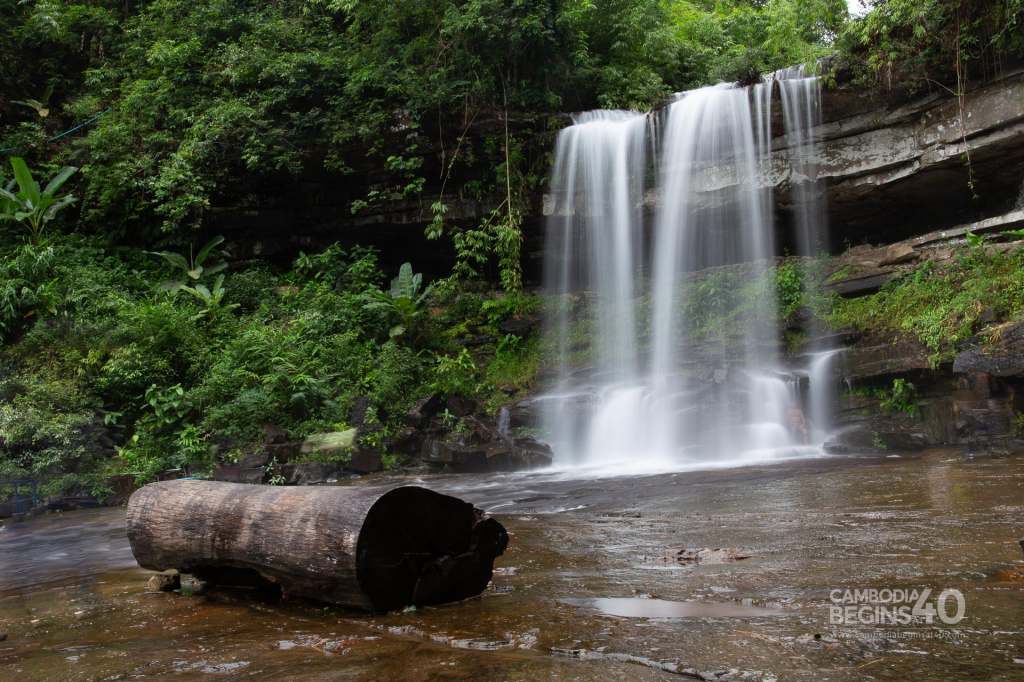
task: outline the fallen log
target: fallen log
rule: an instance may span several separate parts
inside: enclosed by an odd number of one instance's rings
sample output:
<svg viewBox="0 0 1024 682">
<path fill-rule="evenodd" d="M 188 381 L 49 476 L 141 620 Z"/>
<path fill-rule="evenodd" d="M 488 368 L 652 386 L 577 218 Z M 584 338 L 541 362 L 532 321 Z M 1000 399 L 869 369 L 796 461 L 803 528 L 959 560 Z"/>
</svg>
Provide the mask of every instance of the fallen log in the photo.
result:
<svg viewBox="0 0 1024 682">
<path fill-rule="evenodd" d="M 133 553 L 141 567 L 154 570 L 179 569 L 213 585 L 233 585 L 262 582 L 278 586 L 283 593 L 373 611 L 457 601 L 481 593 L 491 579 L 494 559 L 505 551 L 508 537 L 502 525 L 465 501 L 420 487 L 278 487 L 206 481 L 178 480 L 150 484 L 134 492 L 127 505 L 127 532 Z"/>
</svg>

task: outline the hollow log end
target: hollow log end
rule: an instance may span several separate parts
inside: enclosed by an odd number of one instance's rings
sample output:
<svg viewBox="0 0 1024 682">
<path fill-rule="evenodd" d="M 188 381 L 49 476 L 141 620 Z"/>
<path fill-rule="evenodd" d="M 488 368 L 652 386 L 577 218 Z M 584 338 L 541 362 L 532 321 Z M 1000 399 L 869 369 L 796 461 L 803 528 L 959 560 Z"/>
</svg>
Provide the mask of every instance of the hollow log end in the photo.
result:
<svg viewBox="0 0 1024 682">
<path fill-rule="evenodd" d="M 501 524 L 466 502 L 422 488 L 409 486 L 390 491 L 377 500 L 368 513 L 359 536 L 357 572 L 361 589 L 367 595 L 375 610 L 386 611 L 410 605 L 428 605 L 461 600 L 481 593 L 492 579 L 494 559 L 504 553 L 508 543 L 508 534 Z"/>
</svg>

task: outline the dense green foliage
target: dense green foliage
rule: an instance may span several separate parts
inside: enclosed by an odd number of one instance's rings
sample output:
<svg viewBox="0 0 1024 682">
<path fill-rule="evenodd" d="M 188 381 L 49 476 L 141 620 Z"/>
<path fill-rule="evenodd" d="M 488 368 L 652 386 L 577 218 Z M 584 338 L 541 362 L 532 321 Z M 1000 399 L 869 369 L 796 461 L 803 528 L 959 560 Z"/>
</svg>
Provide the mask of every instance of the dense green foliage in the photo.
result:
<svg viewBox="0 0 1024 682">
<path fill-rule="evenodd" d="M 880 83 L 889 89 L 914 90 L 938 88 L 962 93 L 967 82 L 994 75 L 1006 59 L 1020 59 L 1024 51 L 1024 0 L 887 0 L 875 3 L 874 10 L 859 21 L 850 23 L 841 36 L 838 45 L 842 61 L 865 83 Z"/>
<path fill-rule="evenodd" d="M 435 316 L 428 313 L 419 277 L 405 265 L 388 290 L 371 250 L 331 248 L 321 254 L 301 256 L 290 270 L 279 275 L 260 267 L 201 276 L 194 289 L 215 278 L 224 298 L 212 303 L 166 283 L 179 270 L 163 260 L 129 249 L 115 249 L 96 239 L 63 239 L 40 246 L 27 243 L 2 251 L 2 328 L 6 344 L 0 353 L 0 478 L 29 475 L 48 481 L 48 492 L 86 488 L 101 491 L 111 475 L 125 473 L 147 481 L 166 469 L 207 472 L 216 461 L 231 461 L 262 443 L 264 426 L 273 425 L 295 440 L 314 432 L 344 430 L 354 399 L 365 398 L 378 440 L 393 430 L 412 401 L 433 391 L 474 396 L 484 400 L 501 388 L 515 390 L 532 382 L 536 354 L 517 346 L 535 346 L 537 342 L 499 336 L 495 325 L 535 305 L 523 298 L 487 298 L 466 294 L 433 303 L 444 305 Z M 492 336 L 469 354 L 459 341 L 468 334 Z"/>
<path fill-rule="evenodd" d="M 386 194 L 418 195 L 425 183 L 424 155 L 430 147 L 440 148 L 440 158 L 427 159 L 445 176 L 477 161 L 472 150 L 455 150 L 458 135 L 476 120 L 607 106 L 650 106 L 674 91 L 720 79 L 745 78 L 762 71 L 822 56 L 845 18 L 844 0 L 674 0 L 561 0 L 543 3 L 499 0 L 366 2 L 299 0 L 265 3 L 248 0 L 156 0 L 135 4 L 96 0 L 72 2 L 3 0 L 0 14 L 8 40 L 2 62 L 12 101 L 0 102 L 0 146 L 23 153 L 35 164 L 74 160 L 84 175 L 83 227 L 110 234 L 155 239 L 162 233 L 187 243 L 187 231 L 208 224 L 212 205 L 246 206 L 288 198 L 301 175 L 316 171 L 352 177 L 374 157 L 387 166 L 393 181 L 386 187 L 363 187 L 364 195 L 350 197 L 357 208 Z M 493 165 L 511 161 L 513 142 L 498 136 Z M 49 144 L 50 136 L 97 115 L 101 116 L 76 134 Z M 498 168 L 494 185 L 503 186 L 507 169 Z M 468 176 L 447 191 L 461 191 Z"/>
</svg>

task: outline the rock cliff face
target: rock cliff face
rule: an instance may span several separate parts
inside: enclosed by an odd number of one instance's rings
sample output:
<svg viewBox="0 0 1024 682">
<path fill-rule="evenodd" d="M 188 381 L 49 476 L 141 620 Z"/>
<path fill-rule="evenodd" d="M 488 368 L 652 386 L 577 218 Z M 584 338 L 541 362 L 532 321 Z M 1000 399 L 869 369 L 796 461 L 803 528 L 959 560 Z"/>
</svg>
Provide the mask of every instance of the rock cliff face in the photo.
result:
<svg viewBox="0 0 1024 682">
<path fill-rule="evenodd" d="M 826 189 L 834 250 L 845 244 L 890 242 L 934 229 L 972 221 L 1009 210 L 1020 194 L 1024 171 L 1024 69 L 974 87 L 961 100 L 937 87 L 934 93 L 911 100 L 892 101 L 845 85 L 824 91 L 822 124 L 814 133 L 819 143 L 819 175 Z M 248 235 L 239 253 L 249 250 L 260 256 L 286 255 L 335 240 L 379 245 L 385 267 L 396 266 L 415 253 L 418 269 L 429 274 L 446 275 L 454 259 L 446 240 L 427 242 L 422 233 L 432 217 L 431 205 L 439 198 L 443 168 L 438 162 L 440 152 L 429 148 L 424 151 L 425 190 L 419 197 L 377 201 L 371 208 L 353 214 L 347 203 L 369 190 L 365 182 L 340 187 L 326 186 L 310 178 L 300 203 L 233 217 L 230 208 L 219 209 L 227 229 L 234 223 Z M 782 119 L 782 106 L 775 92 L 773 156 L 764 180 L 775 189 L 781 245 L 787 242 L 791 187 L 802 178 L 794 171 Z M 568 123 L 567 116 L 513 120 L 514 133 L 527 150 L 533 172 L 543 176 L 543 160 L 551 151 L 554 130 Z M 539 280 L 544 217 L 557 203 L 539 191 L 530 198 L 524 225 L 526 279 L 535 283 Z M 496 196 L 461 196 L 450 191 L 444 196 L 450 222 L 463 225 L 478 224 L 503 198 Z M 470 131 L 465 145 L 479 147 L 494 128 L 482 125 Z M 398 182 L 381 169 L 366 178 L 382 186 Z M 708 191 L 713 194 L 716 183 L 729 183 L 728 174 L 712 171 Z M 970 144 L 970 170 L 964 158 L 964 138 Z M 301 230 L 281 230 L 282 223 L 303 225 Z M 659 199 L 651 194 L 647 201 L 652 207 Z"/>
<path fill-rule="evenodd" d="M 818 142 L 815 166 L 826 195 L 833 245 L 868 242 L 890 242 L 939 228 L 980 219 L 1009 210 L 1019 197 L 1024 179 L 1024 71 L 1016 71 L 971 89 L 961 100 L 945 91 L 898 103 L 884 101 L 877 94 L 856 92 L 847 87 L 824 92 L 822 124 L 810 133 Z M 793 185 L 808 181 L 793 163 L 794 151 L 785 135 L 778 90 L 773 105 L 773 141 L 771 159 L 760 180 L 773 189 L 779 219 L 780 243 L 787 244 Z M 700 186 L 709 205 L 716 203 L 718 193 L 737 182 L 732 166 L 707 168 Z M 546 213 L 563 210 L 559 197 L 547 196 L 542 204 Z M 661 200 L 655 191 L 645 197 L 646 206 L 652 210 Z"/>
<path fill-rule="evenodd" d="M 937 362 L 927 348 L 912 338 L 878 337 L 872 334 L 846 335 L 841 363 L 835 364 L 836 379 L 847 389 L 841 394 L 837 421 L 841 431 L 828 446 L 834 452 L 877 450 L 907 451 L 933 446 L 964 446 L 970 449 L 1017 448 L 1023 435 L 1017 416 L 1024 408 L 1024 321 L 998 322 L 990 308 L 978 320 L 984 328 L 951 359 Z M 849 274 L 827 286 L 842 296 L 858 296 L 872 293 L 885 283 L 908 274 L 927 261 L 942 268 L 967 252 L 966 233 L 990 237 L 985 251 L 1006 251 L 1024 246 L 1018 237 L 1005 234 L 1024 225 L 1024 210 L 1014 210 L 1006 214 L 880 246 L 861 245 L 845 252 L 833 265 Z M 914 386 L 910 410 L 886 409 L 881 397 L 899 379 Z"/>
<path fill-rule="evenodd" d="M 842 90 L 824 93 L 824 122 L 818 130 L 820 178 L 826 182 L 831 226 L 836 243 L 888 242 L 1008 210 L 1018 198 L 1024 178 L 1024 72 L 1018 71 L 973 89 L 960 100 L 943 91 L 897 106 L 887 106 Z M 780 206 L 787 207 L 793 176 L 786 139 L 776 138 L 771 177 Z M 970 151 L 970 166 L 965 155 L 965 139 Z"/>
</svg>

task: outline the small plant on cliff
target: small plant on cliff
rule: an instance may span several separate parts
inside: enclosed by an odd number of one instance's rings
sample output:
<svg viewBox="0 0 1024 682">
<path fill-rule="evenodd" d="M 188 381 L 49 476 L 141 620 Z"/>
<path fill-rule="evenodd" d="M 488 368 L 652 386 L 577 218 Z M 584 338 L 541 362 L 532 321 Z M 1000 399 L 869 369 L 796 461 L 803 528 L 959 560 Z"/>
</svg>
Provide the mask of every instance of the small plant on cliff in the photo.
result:
<svg viewBox="0 0 1024 682">
<path fill-rule="evenodd" d="M 69 194 L 59 194 L 60 189 L 78 169 L 74 167 L 63 167 L 42 190 L 36 181 L 23 158 L 13 156 L 10 161 L 15 178 L 0 188 L 0 219 L 12 220 L 25 226 L 30 240 L 34 244 L 38 244 L 42 238 L 47 226 L 56 216 L 59 211 L 75 202 L 76 196 Z"/>
<path fill-rule="evenodd" d="M 918 407 L 916 399 L 916 389 L 914 385 L 903 378 L 896 378 L 889 389 L 882 392 L 880 404 L 883 410 L 890 412 L 900 412 L 915 417 L 918 413 Z"/>
<path fill-rule="evenodd" d="M 424 288 L 422 284 L 422 273 L 414 273 L 411 263 L 402 263 L 398 275 L 392 280 L 389 292 L 372 291 L 368 296 L 367 309 L 383 310 L 391 314 L 397 322 L 389 329 L 389 337 L 393 339 L 409 334 L 415 341 L 419 336 L 426 314 L 426 301 L 432 290 L 432 284 Z"/>
<path fill-rule="evenodd" d="M 237 308 L 238 304 L 223 305 L 226 291 L 223 285 L 225 277 L 222 271 L 227 268 L 227 262 L 220 257 L 223 253 L 218 249 L 224 241 L 224 237 L 218 236 L 209 241 L 194 256 L 190 253 L 188 258 L 180 254 L 172 252 L 149 252 L 164 260 L 181 273 L 179 278 L 161 283 L 157 288 L 173 293 L 184 292 L 194 297 L 204 307 L 197 317 L 202 317 L 222 307 L 227 310 Z M 203 280 L 215 274 L 219 275 L 208 286 Z"/>
<path fill-rule="evenodd" d="M 222 253 L 219 249 L 220 245 L 225 241 L 223 236 L 216 236 L 208 242 L 194 255 L 190 252 L 187 258 L 180 254 L 172 252 L 148 252 L 154 255 L 160 257 L 175 269 L 179 271 L 180 277 L 161 283 L 159 289 L 173 293 L 189 289 L 189 284 L 198 285 L 203 279 L 219 273 L 227 268 L 227 262 L 221 258 L 213 262 L 208 263 L 211 259 L 220 257 Z"/>
</svg>

